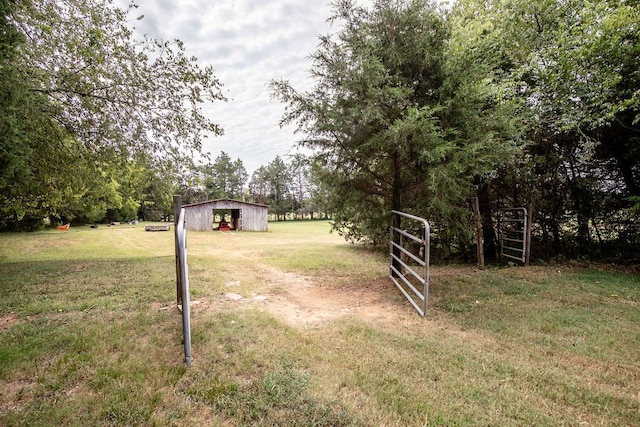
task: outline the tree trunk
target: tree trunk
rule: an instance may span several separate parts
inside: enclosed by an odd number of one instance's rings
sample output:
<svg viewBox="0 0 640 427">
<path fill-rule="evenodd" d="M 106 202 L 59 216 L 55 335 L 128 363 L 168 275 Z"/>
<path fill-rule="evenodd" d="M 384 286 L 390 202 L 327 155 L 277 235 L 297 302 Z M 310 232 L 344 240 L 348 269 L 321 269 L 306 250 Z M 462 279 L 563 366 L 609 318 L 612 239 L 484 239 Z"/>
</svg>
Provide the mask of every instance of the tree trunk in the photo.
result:
<svg viewBox="0 0 640 427">
<path fill-rule="evenodd" d="M 530 265 L 531 245 L 532 226 L 533 220 L 533 204 L 529 204 L 527 208 L 527 214 L 528 214 L 526 223 L 525 234 L 525 242 L 526 242 L 524 250 L 525 250 L 525 257 L 524 266 L 527 267 Z"/>
<path fill-rule="evenodd" d="M 477 257 L 478 265 L 481 270 L 484 270 L 485 266 L 484 257 L 484 245 L 483 230 L 482 217 L 480 213 L 479 203 L 479 199 L 477 196 L 472 199 L 472 205 L 474 216 L 475 223 L 476 227 L 476 235 Z"/>
<path fill-rule="evenodd" d="M 177 300 L 176 304 L 181 307 L 182 301 L 181 277 L 180 274 L 180 265 L 178 249 L 178 237 L 177 228 L 179 220 L 180 213 L 182 208 L 182 199 L 181 195 L 173 195 L 174 224 L 175 238 L 175 252 L 176 274 L 176 296 Z"/>
<path fill-rule="evenodd" d="M 477 194 L 479 206 L 479 212 L 482 219 L 482 232 L 484 240 L 483 247 L 485 261 L 497 261 L 497 235 L 492 220 L 492 212 L 488 185 L 486 182 L 482 182 L 479 187 Z"/>
<path fill-rule="evenodd" d="M 401 190 L 402 192 L 399 158 L 397 151 L 393 154 L 393 171 L 394 173 L 392 186 L 392 195 L 391 206 L 392 210 L 401 211 Z M 393 215 L 393 227 L 400 229 L 401 227 L 401 219 L 400 215 Z M 401 235 L 398 233 L 393 233 L 393 242 L 399 246 L 401 243 Z M 401 271 L 401 266 L 399 262 L 396 258 L 392 258 L 392 265 L 397 271 Z M 392 252 L 395 257 L 400 258 L 401 251 L 396 247 L 392 245 Z M 393 271 L 392 276 L 397 277 Z"/>
</svg>

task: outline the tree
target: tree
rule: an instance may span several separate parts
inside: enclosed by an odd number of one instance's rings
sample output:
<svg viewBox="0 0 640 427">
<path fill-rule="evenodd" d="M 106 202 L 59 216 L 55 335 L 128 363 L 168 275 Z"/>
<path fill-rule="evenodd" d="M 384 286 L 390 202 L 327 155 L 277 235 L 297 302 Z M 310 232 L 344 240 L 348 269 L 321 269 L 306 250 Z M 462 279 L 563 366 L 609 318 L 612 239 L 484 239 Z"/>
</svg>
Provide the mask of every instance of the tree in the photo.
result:
<svg viewBox="0 0 640 427">
<path fill-rule="evenodd" d="M 548 65 L 543 73 L 547 104 L 554 103 L 558 118 L 558 126 L 562 131 L 576 133 L 579 137 L 579 150 L 594 161 L 593 170 L 601 166 L 620 179 L 626 189 L 619 195 L 626 198 L 640 196 L 640 76 L 638 72 L 640 65 L 640 6 L 635 2 L 603 1 L 599 2 L 586 2 L 575 5 L 571 18 L 562 19 L 559 26 L 554 32 L 555 43 L 549 45 L 545 51 Z M 576 202 L 590 203 L 581 196 L 589 193 L 588 188 L 586 193 L 574 193 Z M 588 214 L 587 221 L 592 218 Z"/>
<path fill-rule="evenodd" d="M 305 203 L 305 207 L 310 213 L 313 220 L 314 213 L 318 213 L 320 218 L 328 218 L 331 213 L 330 203 L 329 203 L 331 191 L 321 177 L 324 176 L 323 168 L 322 164 L 311 158 L 307 160 L 309 163 L 309 198 Z"/>
<path fill-rule="evenodd" d="M 268 165 L 259 167 L 253 174 L 249 186 L 249 190 L 252 201 L 256 203 L 265 204 L 269 204 L 269 212 L 276 215 L 277 220 L 286 219 L 286 214 L 293 211 L 294 199 L 292 195 L 291 184 L 292 180 L 289 166 L 284 162 L 280 156 L 276 156 Z"/>
<path fill-rule="evenodd" d="M 494 0 L 490 1 L 460 0 L 454 13 L 463 29 L 477 28 L 476 37 L 466 38 L 478 53 L 501 60 L 503 72 L 501 76 L 527 105 L 533 119 L 529 123 L 528 138 L 532 141 L 526 156 L 518 164 L 518 168 L 505 169 L 497 178 L 491 191 L 496 199 L 531 202 L 535 204 L 541 240 L 552 243 L 558 252 L 575 242 L 575 250 L 588 253 L 594 237 L 601 243 L 617 236 L 625 236 L 637 226 L 638 217 L 631 208 L 640 184 L 640 130 L 638 126 L 640 107 L 638 93 L 640 82 L 637 72 L 640 57 L 637 27 L 640 23 L 640 9 L 637 2 L 619 1 L 586 2 L 579 0 L 558 1 L 548 0 L 538 2 Z"/>
<path fill-rule="evenodd" d="M 229 198 L 242 199 L 244 194 L 244 188 L 248 175 L 241 159 L 237 158 L 234 162 L 223 150 L 213 163 L 208 164 L 200 168 L 206 193 L 209 199 Z"/>
<path fill-rule="evenodd" d="M 32 91 L 45 95 L 52 102 L 47 111 L 55 125 L 60 126 L 88 147 L 98 151 L 107 147 L 121 152 L 176 153 L 178 149 L 200 150 L 202 138 L 209 133 L 216 134 L 222 131 L 203 114 L 201 103 L 223 99 L 219 81 L 214 77 L 212 67 L 200 68 L 195 57 L 186 55 L 184 44 L 180 40 L 166 41 L 150 39 L 146 36 L 141 40 L 135 40 L 127 24 L 128 12 L 114 7 L 112 1 L 98 2 L 87 0 L 45 0 L 23 2 L 13 17 L 19 29 L 26 36 L 17 70 L 30 85 Z"/>
<path fill-rule="evenodd" d="M 266 168 L 266 174 L 269 190 L 267 200 L 271 211 L 275 214 L 277 219 L 286 219 L 286 214 L 292 211 L 293 206 L 290 187 L 291 178 L 288 165 L 277 155 L 273 161 L 268 164 Z"/>
<path fill-rule="evenodd" d="M 211 66 L 200 68 L 195 57 L 187 56 L 183 43 L 178 40 L 169 42 L 145 37 L 137 41 L 127 26 L 128 12 L 114 7 L 112 1 L 98 2 L 91 0 L 53 0 L 16 2 L 1 0 L 0 91 L 2 98 L 0 172 L 0 226 L 18 222 L 30 216 L 37 220 L 58 212 L 77 198 L 77 194 L 66 193 L 65 189 L 81 187 L 80 180 L 83 176 L 76 173 L 76 162 L 93 162 L 98 165 L 131 160 L 140 154 L 147 156 L 151 165 L 161 163 L 167 157 L 177 158 L 190 151 L 199 151 L 203 137 L 223 131 L 202 113 L 202 103 L 223 99 Z"/>
<path fill-rule="evenodd" d="M 291 159 L 289 166 L 289 174 L 292 180 L 290 185 L 293 202 L 292 210 L 295 212 L 296 216 L 301 215 L 303 216 L 309 214 L 313 219 L 313 207 L 310 203 L 311 195 L 311 166 L 307 157 L 301 154 L 295 154 Z"/>
<path fill-rule="evenodd" d="M 249 194 L 251 199 L 254 203 L 263 204 L 267 205 L 268 201 L 269 187 L 269 182 L 267 170 L 266 166 L 260 166 L 252 175 L 251 179 L 249 183 Z"/>
<path fill-rule="evenodd" d="M 191 202 L 185 200 L 184 193 L 178 193 L 179 177 L 183 175 L 177 172 L 174 162 L 169 161 L 162 165 L 156 165 L 144 169 L 144 185 L 142 191 L 140 206 L 138 213 L 138 217 L 146 220 L 156 221 L 173 214 L 173 194 L 183 194 L 183 203 L 187 204 Z"/>
<path fill-rule="evenodd" d="M 414 212 L 442 225 L 447 243 L 464 234 L 467 200 L 474 190 L 473 181 L 495 170 L 496 166 L 511 158 L 517 148 L 517 127 L 512 127 L 503 112 L 500 95 L 484 68 L 467 63 L 450 42 L 451 32 L 447 22 L 428 1 L 418 0 L 408 1 L 386 0 L 376 2 L 370 11 L 347 0 L 334 5 L 333 21 L 343 21 L 338 34 L 321 37 L 319 49 L 312 55 L 315 86 L 310 92 L 298 93 L 287 81 L 271 81 L 272 93 L 288 106 L 281 124 L 297 123 L 299 131 L 306 135 L 300 144 L 315 150 L 316 161 L 322 163 L 322 179 L 332 191 L 331 211 L 335 213 L 335 228 L 349 240 L 368 240 L 378 244 L 386 241 L 391 209 Z"/>
<path fill-rule="evenodd" d="M 20 60 L 20 50 L 24 44 L 24 35 L 19 31 L 12 17 L 17 7 L 17 3 L 9 0 L 0 0 L 0 229 L 15 229 L 26 226 L 31 227 L 37 225 L 41 220 L 40 215 L 35 214 L 42 206 L 48 204 L 45 200 L 50 188 L 50 181 L 46 179 L 36 179 L 36 177 L 52 177 L 57 176 L 63 179 L 68 175 L 59 169 L 58 162 L 52 162 L 55 152 L 46 144 L 49 138 L 63 138 L 56 128 L 51 134 L 44 126 L 49 119 L 43 112 L 43 108 L 49 101 L 44 95 L 34 92 L 14 64 Z M 63 150 L 61 160 L 65 160 L 67 150 Z"/>
</svg>

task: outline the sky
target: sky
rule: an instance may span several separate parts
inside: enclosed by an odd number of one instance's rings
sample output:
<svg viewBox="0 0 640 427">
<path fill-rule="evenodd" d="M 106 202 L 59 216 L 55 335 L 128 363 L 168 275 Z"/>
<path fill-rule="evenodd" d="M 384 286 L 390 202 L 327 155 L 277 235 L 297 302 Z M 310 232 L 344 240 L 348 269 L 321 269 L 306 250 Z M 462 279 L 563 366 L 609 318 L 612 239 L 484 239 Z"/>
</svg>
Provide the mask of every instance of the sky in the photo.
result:
<svg viewBox="0 0 640 427">
<path fill-rule="evenodd" d="M 204 105 L 204 112 L 225 130 L 223 136 L 210 137 L 203 141 L 203 151 L 211 153 L 213 159 L 223 151 L 235 159 L 240 158 L 249 174 L 272 161 L 277 156 L 286 156 L 295 152 L 294 145 L 301 135 L 295 135 L 293 126 L 280 128 L 278 123 L 284 111 L 284 105 L 271 97 L 268 86 L 270 80 L 283 78 L 290 81 L 296 90 L 306 90 L 314 84 L 309 78 L 311 62 L 307 57 L 317 49 L 319 36 L 336 29 L 326 22 L 331 13 L 330 5 L 320 0 L 139 0 L 137 9 L 130 11 L 131 23 L 137 32 L 166 40 L 177 38 L 184 42 L 187 54 L 196 56 L 201 66 L 211 65 L 216 76 L 222 83 L 227 102 L 218 101 Z M 145 15 L 139 22 L 134 18 L 140 15 Z"/>
</svg>

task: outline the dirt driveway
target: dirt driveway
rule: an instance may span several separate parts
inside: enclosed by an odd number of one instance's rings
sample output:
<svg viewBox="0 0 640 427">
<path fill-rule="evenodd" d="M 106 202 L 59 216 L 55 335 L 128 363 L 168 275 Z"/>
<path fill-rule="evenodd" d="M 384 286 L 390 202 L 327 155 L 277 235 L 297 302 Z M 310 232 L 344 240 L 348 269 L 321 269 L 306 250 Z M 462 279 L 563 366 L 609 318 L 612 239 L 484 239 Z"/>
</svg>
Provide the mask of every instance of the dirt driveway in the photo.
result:
<svg viewBox="0 0 640 427">
<path fill-rule="evenodd" d="M 301 329 L 316 328 L 323 324 L 345 316 L 354 316 L 371 321 L 397 325 L 406 322 L 411 323 L 424 320 L 413 309 L 396 288 L 388 277 L 381 277 L 357 287 L 338 287 L 326 285 L 316 278 L 283 271 L 271 266 L 261 265 L 261 275 L 268 278 L 260 292 L 247 295 L 238 290 L 241 283 L 232 279 L 225 284 L 225 290 L 216 301 L 196 301 L 194 309 L 198 311 L 219 307 L 244 309 L 253 308 L 266 311 L 290 325 Z"/>
</svg>

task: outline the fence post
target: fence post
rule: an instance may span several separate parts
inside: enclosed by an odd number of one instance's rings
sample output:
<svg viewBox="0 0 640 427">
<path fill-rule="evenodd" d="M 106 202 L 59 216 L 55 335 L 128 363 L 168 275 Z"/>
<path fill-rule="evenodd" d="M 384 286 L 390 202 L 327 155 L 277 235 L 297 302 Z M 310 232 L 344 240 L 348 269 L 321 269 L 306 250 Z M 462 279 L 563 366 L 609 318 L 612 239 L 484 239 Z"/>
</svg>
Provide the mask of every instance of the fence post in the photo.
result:
<svg viewBox="0 0 640 427">
<path fill-rule="evenodd" d="M 477 254 L 479 268 L 483 271 L 485 267 L 484 258 L 484 240 L 482 224 L 482 218 L 480 212 L 479 199 L 476 195 L 472 201 L 473 210 L 476 228 Z"/>
<path fill-rule="evenodd" d="M 187 366 L 191 366 L 191 345 L 190 322 L 190 307 L 189 284 L 186 235 L 185 222 L 185 208 L 180 211 L 178 223 L 176 229 L 176 234 L 178 237 L 178 260 L 180 268 L 179 270 L 181 289 L 182 318 L 183 322 L 183 329 L 185 356 L 185 362 Z"/>
<path fill-rule="evenodd" d="M 180 214 L 182 207 L 181 195 L 173 195 L 174 221 L 175 247 L 176 278 L 176 290 L 177 306 L 180 306 L 182 301 L 180 268 L 178 234 L 178 223 Z"/>
<path fill-rule="evenodd" d="M 533 204 L 529 204 L 527 212 L 526 232 L 525 233 L 526 239 L 525 252 L 525 257 L 524 266 L 527 267 L 530 265 L 531 240 L 532 229 L 533 209 Z"/>
<path fill-rule="evenodd" d="M 416 231 L 407 231 L 395 226 L 391 226 L 390 253 L 391 261 L 389 265 L 391 279 L 397 287 L 421 316 L 426 317 L 428 308 L 429 271 L 430 249 L 430 225 L 425 219 L 399 211 L 391 210 L 392 215 L 399 216 L 421 223 L 424 228 L 424 236 L 418 236 Z M 411 251 L 409 245 L 403 245 L 404 237 L 421 246 L 417 254 Z M 424 267 L 423 274 L 416 270 L 416 265 Z M 416 281 L 424 286 L 418 290 Z M 400 224 L 395 219 L 392 224 Z"/>
</svg>

